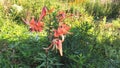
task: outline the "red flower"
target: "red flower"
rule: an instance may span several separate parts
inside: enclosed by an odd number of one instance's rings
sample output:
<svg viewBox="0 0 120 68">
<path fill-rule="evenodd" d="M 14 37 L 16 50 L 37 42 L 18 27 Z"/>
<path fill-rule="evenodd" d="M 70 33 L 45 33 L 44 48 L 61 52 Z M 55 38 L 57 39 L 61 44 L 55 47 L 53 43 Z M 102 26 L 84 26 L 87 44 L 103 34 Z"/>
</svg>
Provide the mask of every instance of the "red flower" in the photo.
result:
<svg viewBox="0 0 120 68">
<path fill-rule="evenodd" d="M 36 23 L 33 16 L 32 19 L 29 24 L 30 26 L 30 31 L 35 31 L 36 25 Z"/>
<path fill-rule="evenodd" d="M 37 29 L 40 33 L 43 29 L 44 23 L 43 22 L 39 22 L 35 25 L 39 28 Z"/>
<path fill-rule="evenodd" d="M 70 27 L 68 25 L 64 24 L 63 23 L 60 27 L 62 30 L 63 34 L 67 34 L 67 33 L 70 29 Z"/>
<path fill-rule="evenodd" d="M 34 26 L 32 27 L 33 31 L 41 32 L 43 29 L 44 23 L 41 21 L 44 17 L 46 15 L 47 9 L 46 7 L 43 7 L 40 17 L 38 21 L 39 22 L 32 21 L 35 23 L 33 24 L 30 22 L 31 23 L 30 26 Z"/>
<path fill-rule="evenodd" d="M 62 49 L 62 40 L 58 39 L 54 39 L 53 41 L 53 45 L 55 45 L 57 49 L 58 49 L 61 56 L 63 56 Z"/>
<path fill-rule="evenodd" d="M 37 22 L 33 19 L 35 18 L 33 16 L 32 19 L 30 22 L 30 30 L 32 31 L 41 32 L 43 29 L 44 23 L 40 21 L 41 22 Z"/>
<path fill-rule="evenodd" d="M 43 29 L 44 23 L 41 21 L 44 17 L 46 15 L 47 9 L 46 7 L 43 7 L 41 14 L 38 21 L 35 21 L 34 17 L 33 16 L 30 22 L 29 22 L 27 18 L 26 20 L 22 18 L 22 19 L 26 24 L 30 26 L 30 31 L 32 31 L 41 32 Z"/>
<path fill-rule="evenodd" d="M 50 48 L 54 47 L 52 48 L 56 47 L 56 49 L 58 49 L 61 56 L 63 56 L 62 47 L 62 43 L 63 41 L 59 39 L 53 39 L 52 43 L 51 44 L 48 48 L 44 48 L 47 52 Z"/>
<path fill-rule="evenodd" d="M 58 37 L 62 35 L 63 35 L 62 30 L 61 28 L 56 29 L 58 30 L 54 30 L 54 37 Z"/>
<path fill-rule="evenodd" d="M 59 36 L 67 34 L 70 29 L 70 27 L 68 25 L 64 24 L 62 24 L 62 25 L 58 27 L 58 29 L 54 31 L 54 37 L 59 37 Z"/>
</svg>

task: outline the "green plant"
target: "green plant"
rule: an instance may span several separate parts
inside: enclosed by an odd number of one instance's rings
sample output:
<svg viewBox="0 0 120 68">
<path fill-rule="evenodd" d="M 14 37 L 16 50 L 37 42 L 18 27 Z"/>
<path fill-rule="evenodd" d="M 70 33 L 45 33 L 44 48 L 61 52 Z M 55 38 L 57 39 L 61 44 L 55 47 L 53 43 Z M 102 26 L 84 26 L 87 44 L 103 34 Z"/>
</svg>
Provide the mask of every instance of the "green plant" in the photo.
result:
<svg viewBox="0 0 120 68">
<path fill-rule="evenodd" d="M 120 42 L 119 43 L 120 37 L 120 20 L 118 16 L 119 14 L 119 2 L 115 3 L 103 4 L 98 3 L 98 2 L 94 3 L 89 0 L 80 0 L 84 2 L 82 2 L 78 3 L 74 2 L 71 4 L 72 1 L 64 0 L 65 1 L 55 0 L 49 0 L 51 1 L 46 0 L 42 1 L 38 0 L 33 1 L 29 0 L 1 0 L 0 2 L 0 55 L 0 68 L 36 68 L 45 68 L 47 63 L 47 67 L 54 68 L 119 68 L 120 66 L 120 46 L 119 48 Z M 59 56 L 59 51 L 55 50 L 56 51 L 49 50 L 47 54 L 43 48 L 43 47 L 47 47 L 51 42 L 53 39 L 54 29 L 57 33 L 58 28 L 58 24 L 59 20 L 58 16 L 60 17 L 58 13 L 60 11 L 64 12 L 62 16 L 62 13 L 61 15 L 64 19 L 64 14 L 68 17 L 61 21 L 68 25 L 72 28 L 70 30 L 71 34 L 64 36 L 65 38 L 64 42 L 62 42 L 63 46 L 63 57 Z M 30 21 L 33 15 L 34 17 L 34 21 L 38 21 L 40 15 L 41 8 L 44 6 L 48 7 L 47 8 L 47 12 L 48 12 L 44 18 L 39 22 L 44 22 L 44 27 L 42 27 L 42 31 L 39 32 L 39 31 L 33 28 L 32 32 L 28 30 L 32 27 L 29 25 L 25 25 L 22 20 L 21 17 L 26 18 Z M 18 12 L 17 8 L 15 6 L 19 7 L 21 6 L 23 8 L 22 11 Z M 61 36 L 57 39 L 62 40 Z M 1 1 L 5 1 L 5 3 L 1 2 Z M 37 27 L 38 29 L 38 26 L 34 26 Z M 38 24 L 33 24 L 36 25 Z"/>
</svg>

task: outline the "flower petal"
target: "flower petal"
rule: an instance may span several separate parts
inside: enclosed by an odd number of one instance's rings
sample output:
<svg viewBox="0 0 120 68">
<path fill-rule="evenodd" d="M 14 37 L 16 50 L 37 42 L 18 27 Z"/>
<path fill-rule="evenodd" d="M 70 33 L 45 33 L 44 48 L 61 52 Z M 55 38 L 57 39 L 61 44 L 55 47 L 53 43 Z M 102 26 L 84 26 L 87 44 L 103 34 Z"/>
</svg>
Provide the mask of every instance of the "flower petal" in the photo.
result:
<svg viewBox="0 0 120 68">
<path fill-rule="evenodd" d="M 57 40 L 57 44 L 56 47 L 59 51 L 60 55 L 63 56 L 62 49 L 62 41 L 61 40 Z"/>
<path fill-rule="evenodd" d="M 32 20 L 30 22 L 30 27 L 31 31 L 34 31 L 35 29 L 36 23 L 34 19 L 34 17 L 32 17 Z"/>
<path fill-rule="evenodd" d="M 39 27 L 43 27 L 44 25 L 44 23 L 42 22 L 38 22 L 37 25 Z"/>
<path fill-rule="evenodd" d="M 46 7 L 43 7 L 40 17 L 38 21 L 38 22 L 42 20 L 45 15 L 46 15 L 47 9 Z"/>
</svg>

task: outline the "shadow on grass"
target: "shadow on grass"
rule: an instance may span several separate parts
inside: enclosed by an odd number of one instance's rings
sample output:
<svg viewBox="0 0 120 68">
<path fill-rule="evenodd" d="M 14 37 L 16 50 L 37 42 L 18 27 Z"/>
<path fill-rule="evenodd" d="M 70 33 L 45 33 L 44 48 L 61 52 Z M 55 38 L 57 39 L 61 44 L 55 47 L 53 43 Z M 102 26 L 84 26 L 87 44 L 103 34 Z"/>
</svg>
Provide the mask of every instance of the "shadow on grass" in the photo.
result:
<svg viewBox="0 0 120 68">
<path fill-rule="evenodd" d="M 15 67 L 15 68 L 18 67 L 16 68 L 21 67 L 27 68 L 25 67 L 30 68 L 35 68 L 36 66 L 41 64 L 43 62 L 41 61 L 36 60 L 37 57 L 39 57 L 39 53 L 43 54 L 44 56 L 45 54 L 45 50 L 44 52 L 43 47 L 47 47 L 47 46 L 49 43 L 45 37 L 40 37 L 40 39 L 37 39 L 33 37 L 30 37 L 26 39 L 19 38 L 21 39 L 15 41 L 11 40 L 11 41 L 8 39 L 0 39 L 0 61 L 1 59 L 0 64 L 0 66 L 1 68 L 6 67 L 4 68 Z M 45 58 L 40 58 L 43 59 Z"/>
</svg>

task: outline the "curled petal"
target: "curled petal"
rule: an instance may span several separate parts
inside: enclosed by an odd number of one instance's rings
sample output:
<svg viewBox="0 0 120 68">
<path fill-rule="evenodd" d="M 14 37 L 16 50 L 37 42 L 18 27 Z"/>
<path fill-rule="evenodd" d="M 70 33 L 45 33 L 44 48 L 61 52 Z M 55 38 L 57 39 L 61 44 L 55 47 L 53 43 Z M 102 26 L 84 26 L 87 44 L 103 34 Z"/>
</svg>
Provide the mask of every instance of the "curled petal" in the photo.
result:
<svg viewBox="0 0 120 68">
<path fill-rule="evenodd" d="M 60 55 L 63 56 L 62 49 L 62 40 L 58 39 L 54 39 L 53 41 L 53 45 L 56 45 L 56 47 L 59 51 Z"/>
<path fill-rule="evenodd" d="M 57 44 L 56 47 L 59 51 L 60 55 L 63 56 L 62 49 L 62 41 L 61 40 L 57 40 Z"/>
<path fill-rule="evenodd" d="M 61 35 L 62 39 L 62 42 L 64 42 L 65 36 L 63 35 Z"/>
<path fill-rule="evenodd" d="M 61 56 L 63 56 L 62 47 L 62 43 L 63 41 L 57 38 L 58 39 L 53 39 L 53 40 L 49 47 L 47 48 L 43 48 L 46 52 L 51 48 L 53 47 L 53 50 L 55 46 L 57 50 L 58 49 Z"/>
<path fill-rule="evenodd" d="M 49 49 L 52 48 L 53 44 L 51 43 L 49 47 L 45 48 L 43 48 L 47 53 Z"/>
</svg>

